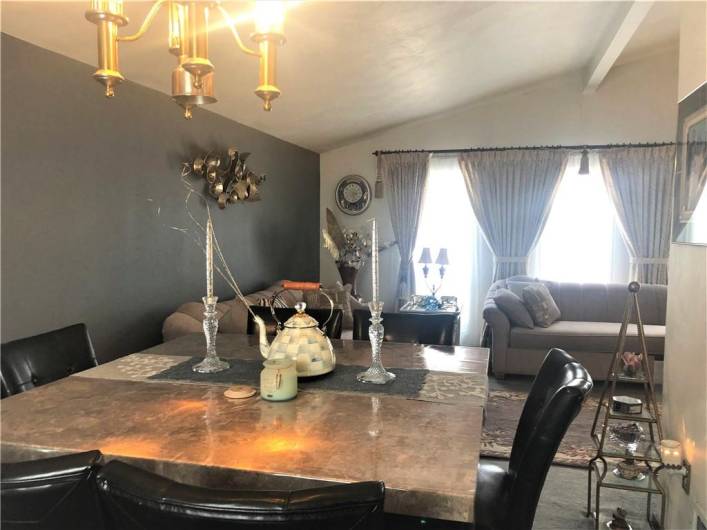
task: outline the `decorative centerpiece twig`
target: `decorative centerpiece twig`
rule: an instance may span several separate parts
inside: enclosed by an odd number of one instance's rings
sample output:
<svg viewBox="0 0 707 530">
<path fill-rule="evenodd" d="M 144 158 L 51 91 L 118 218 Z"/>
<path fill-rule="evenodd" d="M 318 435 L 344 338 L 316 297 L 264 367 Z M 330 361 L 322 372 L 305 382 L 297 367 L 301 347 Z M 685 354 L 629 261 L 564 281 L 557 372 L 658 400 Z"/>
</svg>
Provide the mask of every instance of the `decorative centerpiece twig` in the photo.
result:
<svg viewBox="0 0 707 530">
<path fill-rule="evenodd" d="M 226 261 L 213 228 L 211 212 L 207 198 L 201 191 L 196 189 L 193 181 L 187 177 L 192 174 L 192 170 L 187 163 L 182 166 L 181 179 L 187 192 L 184 201 L 185 210 L 191 222 L 196 229 L 171 225 L 168 227 L 191 238 L 198 247 L 202 249 L 206 258 L 207 278 L 207 296 L 202 299 L 205 307 L 203 327 L 207 344 L 207 351 L 204 361 L 194 366 L 194 370 L 201 372 L 197 367 L 218 367 L 222 370 L 228 368 L 228 364 L 218 358 L 215 345 L 218 328 L 218 320 L 216 310 L 218 297 L 214 295 L 213 286 L 213 274 L 214 270 L 220 275 L 254 318 L 255 316 L 237 283 Z M 190 207 L 190 202 L 193 196 L 198 197 L 206 208 L 207 222 L 204 226 L 197 219 Z M 203 373 L 212 373 L 218 371 L 212 369 Z M 161 212 L 158 207 L 157 216 Z M 213 261 L 215 253 L 217 260 Z"/>
</svg>

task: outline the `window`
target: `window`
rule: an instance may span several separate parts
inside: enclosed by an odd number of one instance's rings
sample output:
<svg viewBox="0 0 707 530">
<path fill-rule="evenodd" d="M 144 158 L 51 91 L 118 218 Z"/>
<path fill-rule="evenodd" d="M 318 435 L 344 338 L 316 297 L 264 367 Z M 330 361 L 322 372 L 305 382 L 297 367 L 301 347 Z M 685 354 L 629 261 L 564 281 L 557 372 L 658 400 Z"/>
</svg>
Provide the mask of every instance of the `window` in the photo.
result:
<svg viewBox="0 0 707 530">
<path fill-rule="evenodd" d="M 429 265 L 430 270 L 426 281 L 422 271 L 422 265 L 418 263 L 424 247 L 430 247 L 432 261 L 436 260 L 440 248 L 448 249 L 449 264 L 438 296 L 450 295 L 457 297 L 461 307 L 461 344 L 478 345 L 482 326 L 481 312 L 484 297 L 492 278 L 492 256 L 483 238 L 472 210 L 463 176 L 459 167 L 457 157 L 434 156 L 431 161 L 422 206 L 413 260 L 417 294 L 432 294 L 428 286 L 439 285 L 438 265 Z"/>
<path fill-rule="evenodd" d="M 580 155 L 571 157 L 556 194 L 545 228 L 529 261 L 529 271 L 531 275 L 550 280 L 592 283 L 624 282 L 628 280 L 629 261 L 628 252 L 621 237 L 613 205 L 604 184 L 598 159 L 590 154 L 590 175 L 578 175 Z"/>
</svg>

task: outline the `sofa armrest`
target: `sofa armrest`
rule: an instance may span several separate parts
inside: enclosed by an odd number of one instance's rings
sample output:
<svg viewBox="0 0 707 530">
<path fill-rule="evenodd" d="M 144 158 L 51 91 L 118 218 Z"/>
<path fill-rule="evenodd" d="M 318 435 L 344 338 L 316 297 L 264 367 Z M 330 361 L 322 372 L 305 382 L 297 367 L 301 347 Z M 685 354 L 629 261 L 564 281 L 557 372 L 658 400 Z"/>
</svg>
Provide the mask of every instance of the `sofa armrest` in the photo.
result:
<svg viewBox="0 0 707 530">
<path fill-rule="evenodd" d="M 202 326 L 202 322 L 187 314 L 179 312 L 175 312 L 168 316 L 163 324 L 162 331 L 163 341 L 166 342 L 187 334 L 198 333 L 203 331 Z"/>
<path fill-rule="evenodd" d="M 509 344 L 511 327 L 509 319 L 500 309 L 491 298 L 486 300 L 483 310 L 483 318 L 491 330 L 491 354 L 493 373 L 500 378 L 505 375 L 507 361 L 506 356 Z"/>
<path fill-rule="evenodd" d="M 166 318 L 163 324 L 162 330 L 163 342 L 171 340 L 187 334 L 198 333 L 203 333 L 204 308 L 203 303 L 197 302 L 188 302 L 183 304 L 173 313 Z M 217 303 L 216 308 L 216 318 L 220 321 L 224 314 L 231 309 L 227 301 L 226 303 Z"/>
</svg>

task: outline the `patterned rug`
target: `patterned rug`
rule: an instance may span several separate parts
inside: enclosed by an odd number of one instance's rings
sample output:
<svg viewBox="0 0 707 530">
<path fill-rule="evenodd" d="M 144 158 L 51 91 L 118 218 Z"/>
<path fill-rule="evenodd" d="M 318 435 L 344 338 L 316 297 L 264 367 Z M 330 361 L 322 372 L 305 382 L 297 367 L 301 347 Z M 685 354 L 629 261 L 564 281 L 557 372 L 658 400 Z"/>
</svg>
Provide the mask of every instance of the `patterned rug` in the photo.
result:
<svg viewBox="0 0 707 530">
<path fill-rule="evenodd" d="M 527 392 L 503 390 L 490 390 L 487 402 L 486 416 L 481 445 L 481 457 L 487 457 L 509 459 L 518 420 L 527 396 Z M 590 436 L 591 427 L 598 402 L 597 398 L 589 397 L 583 405 L 582 409 L 570 427 L 559 448 L 554 460 L 555 464 L 586 468 L 588 462 L 595 454 L 595 448 Z"/>
</svg>

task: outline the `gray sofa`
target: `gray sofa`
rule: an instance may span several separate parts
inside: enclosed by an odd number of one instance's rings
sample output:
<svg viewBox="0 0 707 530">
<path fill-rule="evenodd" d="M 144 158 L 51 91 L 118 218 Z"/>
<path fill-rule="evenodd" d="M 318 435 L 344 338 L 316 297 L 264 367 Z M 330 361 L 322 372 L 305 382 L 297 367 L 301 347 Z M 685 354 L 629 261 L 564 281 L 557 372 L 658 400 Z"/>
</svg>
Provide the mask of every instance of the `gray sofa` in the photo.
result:
<svg viewBox="0 0 707 530">
<path fill-rule="evenodd" d="M 203 332 L 204 307 L 201 302 L 186 302 L 176 309 L 176 311 L 167 317 L 163 324 L 162 333 L 165 342 L 187 334 Z M 218 333 L 235 333 L 246 334 L 248 315 L 247 307 L 238 299 L 234 298 L 217 304 L 216 311 L 219 324 Z M 262 305 L 277 291 L 281 291 L 282 280 L 260 291 L 245 295 L 246 300 L 252 305 Z M 289 290 L 282 293 L 283 301 L 289 306 L 293 306 L 296 302 L 304 300 L 302 291 Z"/>
<path fill-rule="evenodd" d="M 549 349 L 555 347 L 565 349 L 587 368 L 595 379 L 605 379 L 615 348 L 628 292 L 626 284 L 593 284 L 561 283 L 536 279 L 526 276 L 515 276 L 492 284 L 486 298 L 483 313 L 490 339 L 493 374 L 498 378 L 503 378 L 507 374 L 535 375 Z M 546 328 L 538 327 L 531 329 L 512 325 L 507 317 L 497 306 L 493 299 L 497 288 L 508 288 L 508 282 L 541 282 L 547 286 L 561 312 L 561 318 Z M 645 331 L 648 352 L 653 362 L 653 372 L 658 383 L 662 378 L 662 364 L 664 348 L 667 287 L 660 285 L 642 285 L 639 294 L 639 303 Z M 636 326 L 629 327 L 628 351 L 639 351 Z"/>
<path fill-rule="evenodd" d="M 164 322 L 162 329 L 163 341 L 168 341 L 187 334 L 203 332 L 204 307 L 202 303 L 194 301 L 185 303 L 178 307 L 175 312 L 168 316 Z M 216 311 L 219 322 L 218 333 L 232 333 L 245 334 L 247 329 L 248 311 L 245 305 L 236 298 L 217 303 Z M 298 290 L 288 290 L 280 293 L 280 302 L 287 307 L 293 307 L 297 302 L 304 301 L 312 308 L 329 308 L 328 303 L 317 294 L 310 296 Z M 344 330 L 351 330 L 353 322 L 352 309 L 366 308 L 350 295 L 350 286 L 346 286 L 347 291 L 339 294 L 348 298 L 346 305 L 340 300 L 334 299 L 335 307 L 340 308 L 344 311 L 343 326 Z M 266 305 L 274 293 L 282 291 L 281 286 L 282 280 L 262 290 L 244 295 L 249 305 Z"/>
</svg>

